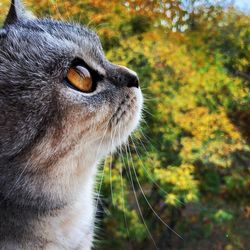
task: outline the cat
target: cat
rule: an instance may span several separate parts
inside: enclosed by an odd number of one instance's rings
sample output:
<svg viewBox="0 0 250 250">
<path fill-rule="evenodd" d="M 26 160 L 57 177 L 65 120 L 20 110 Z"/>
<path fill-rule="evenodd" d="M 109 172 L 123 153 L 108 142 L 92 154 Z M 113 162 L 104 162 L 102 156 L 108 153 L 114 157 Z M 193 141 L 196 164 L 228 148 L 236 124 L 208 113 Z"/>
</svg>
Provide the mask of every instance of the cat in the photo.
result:
<svg viewBox="0 0 250 250">
<path fill-rule="evenodd" d="M 137 74 L 128 68 L 113 64 L 106 59 L 98 36 L 88 28 L 75 24 L 47 19 L 38 19 L 28 12 L 20 1 L 12 0 L 10 9 L 3 26 L 0 30 L 0 185 L 0 249 L 47 249 L 87 250 L 92 249 L 95 218 L 94 186 L 98 163 L 108 154 L 127 141 L 128 137 L 136 128 L 140 121 L 143 99 Z"/>
</svg>

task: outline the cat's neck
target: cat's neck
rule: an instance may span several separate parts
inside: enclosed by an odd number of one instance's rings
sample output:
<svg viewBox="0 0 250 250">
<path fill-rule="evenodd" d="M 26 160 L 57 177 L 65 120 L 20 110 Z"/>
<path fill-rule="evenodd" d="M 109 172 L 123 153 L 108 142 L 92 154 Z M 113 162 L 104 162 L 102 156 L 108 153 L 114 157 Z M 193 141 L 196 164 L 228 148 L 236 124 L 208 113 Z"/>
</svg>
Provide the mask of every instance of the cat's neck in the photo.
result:
<svg viewBox="0 0 250 250">
<path fill-rule="evenodd" d="M 90 249 L 93 236 L 94 220 L 95 207 L 94 203 L 93 194 L 94 179 L 96 170 L 96 166 L 86 167 L 83 166 L 80 171 L 77 164 L 70 166 L 62 165 L 61 163 L 60 167 L 65 169 L 67 167 L 71 169 L 69 176 L 62 176 L 58 179 L 54 178 L 54 182 L 58 181 L 57 185 L 51 185 L 51 187 L 59 190 L 53 190 L 51 194 L 62 191 L 65 186 L 69 185 L 72 193 L 67 194 L 68 200 L 54 204 L 41 204 L 41 206 L 36 202 L 33 206 L 22 204 L 17 204 L 13 201 L 6 199 L 6 197 L 1 197 L 0 210 L 0 221 L 3 222 L 0 226 L 0 249 L 5 248 L 8 246 L 12 249 L 84 249 Z M 50 188 L 49 185 L 45 189 L 40 191 L 43 192 Z M 76 171 L 72 179 L 72 170 Z M 53 199 L 44 202 L 53 202 Z M 6 232 L 12 232 L 8 235 Z M 50 173 L 53 175 L 56 173 Z"/>
<path fill-rule="evenodd" d="M 90 192 L 83 195 L 77 200 L 71 204 L 55 210 L 40 214 L 36 211 L 23 208 L 24 209 L 11 206 L 0 206 L 0 218 L 1 222 L 0 231 L 0 249 L 10 249 L 6 246 L 11 246 L 11 249 L 90 249 L 93 236 L 94 220 L 94 205 Z M 8 234 L 5 232 L 11 232 L 11 236 Z"/>
</svg>

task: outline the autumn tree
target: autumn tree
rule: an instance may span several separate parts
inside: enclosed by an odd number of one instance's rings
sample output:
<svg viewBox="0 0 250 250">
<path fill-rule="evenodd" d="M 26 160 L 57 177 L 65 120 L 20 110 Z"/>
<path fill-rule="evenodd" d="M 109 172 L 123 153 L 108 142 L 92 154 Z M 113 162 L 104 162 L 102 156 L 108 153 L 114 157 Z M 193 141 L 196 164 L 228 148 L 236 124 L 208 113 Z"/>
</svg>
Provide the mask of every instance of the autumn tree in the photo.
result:
<svg viewBox="0 0 250 250">
<path fill-rule="evenodd" d="M 96 248 L 103 249 L 153 249 L 157 246 L 161 249 L 249 249 L 250 185 L 250 137 L 249 133 L 250 101 L 249 89 L 250 59 L 250 17 L 234 8 L 214 4 L 214 1 L 130 0 L 112 0 L 108 1 L 94 0 L 55 1 L 43 0 L 39 1 L 27 0 L 27 5 L 38 15 L 82 23 L 92 28 L 100 35 L 108 59 L 115 63 L 128 66 L 139 74 L 145 99 L 144 117 L 141 126 L 129 141 L 128 146 L 105 161 L 104 167 L 100 169 L 99 180 L 95 191 L 102 193 L 98 203 L 100 212 L 98 216 L 100 229 L 96 233 L 102 242 Z M 1 0 L 1 22 L 7 10 L 8 1 Z"/>
</svg>

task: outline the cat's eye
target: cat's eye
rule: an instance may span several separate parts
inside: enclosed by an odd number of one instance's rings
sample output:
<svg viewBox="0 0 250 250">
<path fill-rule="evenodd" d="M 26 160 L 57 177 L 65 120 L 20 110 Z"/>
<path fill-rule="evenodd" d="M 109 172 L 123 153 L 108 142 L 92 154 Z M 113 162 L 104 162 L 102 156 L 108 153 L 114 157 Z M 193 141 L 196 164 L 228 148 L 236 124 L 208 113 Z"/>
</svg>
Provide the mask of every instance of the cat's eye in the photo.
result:
<svg viewBox="0 0 250 250">
<path fill-rule="evenodd" d="M 91 92 L 93 89 L 93 81 L 90 73 L 89 70 L 82 66 L 78 66 L 80 65 L 76 66 L 72 66 L 68 71 L 67 75 L 67 79 L 68 83 L 78 90 L 84 92 Z"/>
</svg>

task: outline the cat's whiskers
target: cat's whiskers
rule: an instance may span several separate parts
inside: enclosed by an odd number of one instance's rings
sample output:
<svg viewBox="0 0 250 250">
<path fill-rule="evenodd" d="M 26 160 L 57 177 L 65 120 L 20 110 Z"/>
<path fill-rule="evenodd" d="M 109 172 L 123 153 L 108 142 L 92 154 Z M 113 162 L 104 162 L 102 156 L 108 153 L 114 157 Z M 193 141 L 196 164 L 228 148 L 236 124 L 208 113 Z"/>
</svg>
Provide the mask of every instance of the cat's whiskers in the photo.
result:
<svg viewBox="0 0 250 250">
<path fill-rule="evenodd" d="M 110 160 L 109 167 L 110 177 L 109 175 L 110 181 L 110 189 L 111 193 L 112 203 L 114 205 L 113 189 L 112 180 L 112 160 L 113 162 L 112 151 L 110 154 Z M 116 132 L 117 126 L 115 126 L 115 130 L 113 133 L 112 123 L 110 123 L 111 127 L 111 145 L 110 152 L 113 148 L 113 140 Z"/>
<path fill-rule="evenodd" d="M 149 111 L 146 107 L 143 107 L 143 112 L 144 112 L 151 116 L 151 117 L 155 117 L 155 115 Z"/>
<path fill-rule="evenodd" d="M 130 148 L 128 146 L 128 150 L 130 157 L 130 161 L 131 161 L 134 174 L 135 177 L 142 194 L 146 202 L 151 210 L 158 219 L 172 232 L 176 235 L 183 240 L 183 238 L 174 230 L 162 219 L 154 209 L 148 200 L 143 189 L 141 185 L 138 177 L 136 172 L 134 164 L 133 159 Z"/>
<path fill-rule="evenodd" d="M 163 187 L 158 184 L 150 174 L 146 167 L 145 166 L 140 156 L 138 149 L 137 149 L 135 141 L 134 142 L 133 137 L 140 143 L 143 148 L 145 152 L 149 152 L 148 151 L 145 145 L 142 140 L 138 135 L 138 137 L 134 137 L 133 134 L 130 137 L 130 138 L 134 146 L 134 148 L 142 166 L 144 170 L 154 185 L 160 189 L 164 194 L 168 194 L 168 193 Z M 139 126 L 137 130 L 141 132 L 139 133 L 143 136 L 144 140 L 146 140 L 154 150 L 154 151 L 158 151 L 151 141 L 145 134 L 142 129 L 143 128 Z M 184 205 L 186 204 L 179 199 L 177 198 L 175 198 L 175 199 L 179 204 Z M 148 125 L 146 121 L 145 120 L 146 125 Z"/>
<path fill-rule="evenodd" d="M 136 192 L 133 180 L 133 176 L 131 171 L 130 166 L 127 165 L 127 169 L 130 171 L 128 171 L 129 173 L 129 177 L 132 187 L 132 188 L 134 195 L 136 203 L 137 206 L 140 214 L 140 216 L 142 220 L 148 234 L 154 245 L 157 250 L 158 250 L 157 244 L 156 243 L 147 225 L 141 209 Z M 129 161 L 128 147 L 126 144 L 125 146 L 125 150 L 128 163 Z"/>
<path fill-rule="evenodd" d="M 126 228 L 127 236 L 129 240 L 130 238 L 130 237 L 128 225 L 126 214 L 125 205 L 125 194 L 124 190 L 123 173 L 123 167 L 121 164 L 120 168 L 121 186 L 123 199 L 122 200 L 122 206 L 124 218 L 124 220 Z M 121 134 L 120 136 L 121 129 L 120 131 L 121 124 L 119 124 L 119 128 L 118 132 L 119 131 L 118 135 L 119 143 L 119 149 L 118 147 L 119 156 L 121 157 L 124 167 L 125 165 L 125 163 L 124 158 L 122 152 L 122 151 Z"/>
<path fill-rule="evenodd" d="M 143 169 L 152 183 L 160 190 L 165 194 L 168 194 L 168 192 L 160 186 L 152 176 L 145 166 L 140 156 L 134 141 L 133 138 L 133 136 L 130 137 L 130 138 L 133 145 L 138 158 L 139 158 L 139 160 Z M 175 199 L 179 204 L 186 205 L 183 202 L 176 198 Z M 144 144 L 142 144 L 146 152 L 147 152 L 146 148 L 145 148 Z M 135 138 L 137 139 L 141 141 L 140 138 Z"/>
<path fill-rule="evenodd" d="M 98 188 L 97 195 L 95 193 L 96 199 L 95 214 L 96 216 L 98 204 L 100 196 L 100 194 L 102 186 L 104 174 L 104 166 L 102 172 L 101 176 L 101 180 Z M 103 140 L 107 133 L 108 129 L 108 124 L 107 124 L 105 129 L 101 140 L 98 147 L 95 158 L 96 158 L 97 161 L 98 154 Z M 107 159 L 106 157 L 105 161 L 106 163 L 106 159 Z M 104 165 L 105 167 L 105 162 Z"/>
<path fill-rule="evenodd" d="M 122 202 L 122 207 L 124 219 L 125 227 L 126 227 L 126 231 L 128 239 L 130 239 L 130 236 L 128 223 L 126 214 L 125 203 L 125 193 L 124 188 L 123 171 L 123 166 L 121 165 L 119 170 L 121 183 L 122 197 L 123 195 Z M 125 165 L 124 156 L 123 158 L 122 149 L 121 147 L 123 146 L 119 146 L 118 150 L 119 154 L 119 156 L 122 160 L 123 165 Z"/>
<path fill-rule="evenodd" d="M 140 133 L 146 141 L 148 143 L 149 143 L 152 148 L 157 151 L 159 149 L 156 149 L 156 148 L 151 141 L 149 137 L 147 137 L 147 136 L 140 127 L 139 129 Z M 145 151 L 146 149 L 146 148 L 142 140 L 138 137 L 137 139 L 139 140 L 144 149 Z M 148 127 L 149 127 L 146 121 L 145 122 L 145 123 L 147 126 Z"/>
<path fill-rule="evenodd" d="M 104 26 L 108 27 L 108 23 L 101 23 L 94 26 L 94 24 L 92 27 L 91 24 L 95 22 L 95 20 L 93 17 L 92 20 L 90 20 L 88 24 L 85 26 L 90 27 L 90 25 L 92 30 L 93 28 L 95 31 L 99 31 L 97 30 L 101 27 L 106 27 Z"/>
</svg>

